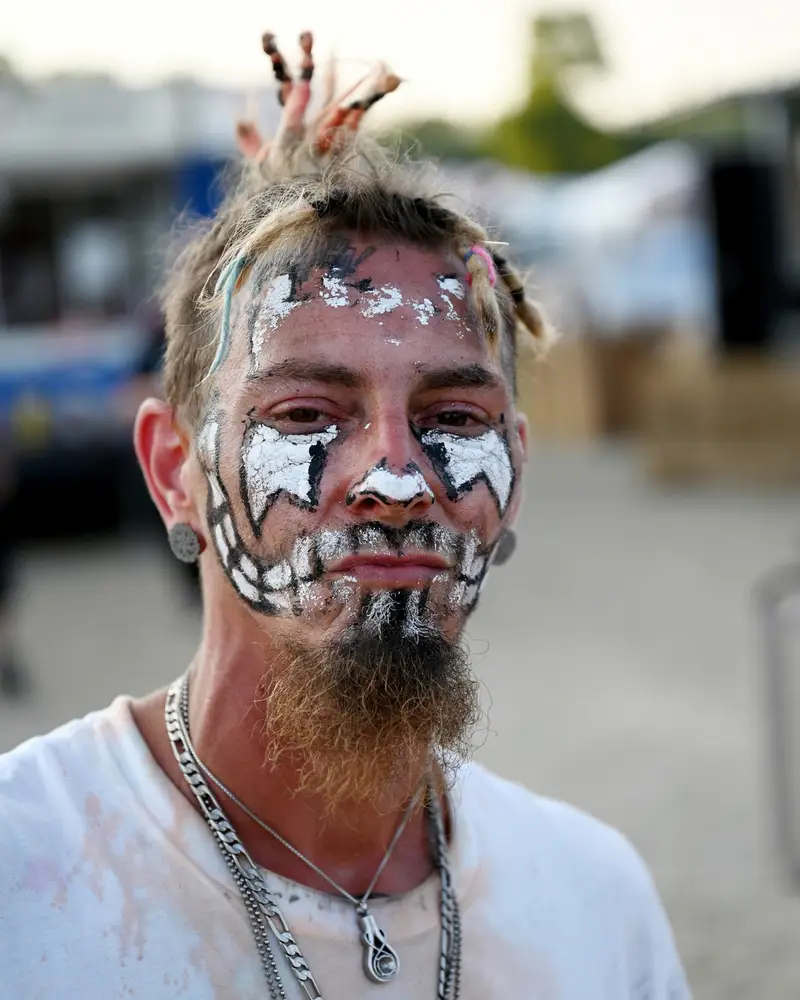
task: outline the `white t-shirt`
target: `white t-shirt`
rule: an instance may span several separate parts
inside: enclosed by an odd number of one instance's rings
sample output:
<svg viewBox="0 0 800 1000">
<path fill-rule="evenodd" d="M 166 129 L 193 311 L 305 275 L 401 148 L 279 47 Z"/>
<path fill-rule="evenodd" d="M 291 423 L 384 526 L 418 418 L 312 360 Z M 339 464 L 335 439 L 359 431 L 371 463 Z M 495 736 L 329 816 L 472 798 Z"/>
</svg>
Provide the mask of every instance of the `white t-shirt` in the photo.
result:
<svg viewBox="0 0 800 1000">
<path fill-rule="evenodd" d="M 119 698 L 109 707 L 28 742 L 0 758 L 0 999 L 5 1000 L 261 1000 L 268 994 L 242 901 L 207 826 L 157 766 L 132 719 L 129 699 Z M 667 921 L 648 873 L 627 841 L 608 827 L 570 807 L 539 797 L 472 764 L 464 769 L 453 794 L 455 824 L 450 858 L 463 921 L 462 999 L 475 1000 L 686 1000 L 689 994 Z M 371 909 L 402 961 L 398 978 L 389 984 L 369 984 L 361 968 L 362 948 L 352 905 L 268 873 L 268 880 L 326 1000 L 434 1000 L 436 991 L 439 936 L 438 877 L 401 897 L 375 900 Z M 275 946 L 289 1000 L 303 996 Z"/>
</svg>

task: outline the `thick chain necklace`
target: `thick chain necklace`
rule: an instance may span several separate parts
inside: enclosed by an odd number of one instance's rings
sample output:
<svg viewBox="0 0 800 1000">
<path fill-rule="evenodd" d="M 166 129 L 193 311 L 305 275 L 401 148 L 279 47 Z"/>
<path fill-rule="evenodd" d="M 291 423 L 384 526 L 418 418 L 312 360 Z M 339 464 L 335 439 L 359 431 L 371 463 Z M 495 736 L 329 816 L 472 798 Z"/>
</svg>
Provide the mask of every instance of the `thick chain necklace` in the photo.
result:
<svg viewBox="0 0 800 1000">
<path fill-rule="evenodd" d="M 293 973 L 309 1000 L 323 1000 L 319 988 L 260 870 L 249 855 L 205 779 L 212 781 L 256 822 L 314 870 L 355 906 L 361 932 L 364 972 L 371 981 L 381 983 L 392 981 L 399 971 L 399 958 L 368 910 L 367 902 L 411 815 L 415 799 L 410 804 L 365 894 L 360 899 L 349 893 L 258 817 L 220 782 L 199 758 L 190 738 L 188 708 L 188 677 L 184 675 L 170 687 L 165 704 L 165 722 L 173 752 L 184 776 L 198 801 L 203 814 L 243 899 L 253 931 L 260 960 L 272 1000 L 285 1000 L 286 995 L 272 945 L 272 938 L 278 943 Z M 441 881 L 441 936 L 437 1000 L 457 1000 L 460 990 L 461 931 L 459 910 L 449 870 L 443 818 L 436 793 L 429 787 L 426 805 L 434 857 Z"/>
</svg>

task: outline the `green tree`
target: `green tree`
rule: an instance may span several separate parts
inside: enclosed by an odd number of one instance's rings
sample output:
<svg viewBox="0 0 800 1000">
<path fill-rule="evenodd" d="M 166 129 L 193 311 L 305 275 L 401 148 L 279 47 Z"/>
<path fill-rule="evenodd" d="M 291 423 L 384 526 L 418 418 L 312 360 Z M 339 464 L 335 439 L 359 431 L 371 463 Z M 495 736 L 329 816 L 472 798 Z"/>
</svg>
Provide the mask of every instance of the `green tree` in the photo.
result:
<svg viewBox="0 0 800 1000">
<path fill-rule="evenodd" d="M 579 172 L 598 168 L 627 155 L 644 144 L 644 136 L 605 133 L 584 120 L 574 109 L 568 97 L 569 83 L 578 73 L 600 73 L 606 66 L 590 18 L 582 13 L 541 15 L 533 21 L 531 36 L 532 44 L 527 97 L 520 108 L 500 118 L 493 126 L 480 130 L 460 128 L 438 120 L 410 123 L 400 131 L 401 143 L 411 145 L 421 153 L 443 159 L 465 159 L 487 157 L 509 165 L 542 173 Z"/>
<path fill-rule="evenodd" d="M 626 155 L 639 146 L 636 138 L 602 132 L 584 120 L 574 109 L 568 99 L 568 81 L 577 72 L 601 72 L 605 64 L 591 21 L 584 13 L 540 16 L 533 23 L 533 49 L 530 63 L 528 95 L 522 107 L 500 119 L 484 136 L 482 146 L 484 154 L 513 166 L 525 168 L 542 173 L 584 171 L 601 167 Z"/>
</svg>

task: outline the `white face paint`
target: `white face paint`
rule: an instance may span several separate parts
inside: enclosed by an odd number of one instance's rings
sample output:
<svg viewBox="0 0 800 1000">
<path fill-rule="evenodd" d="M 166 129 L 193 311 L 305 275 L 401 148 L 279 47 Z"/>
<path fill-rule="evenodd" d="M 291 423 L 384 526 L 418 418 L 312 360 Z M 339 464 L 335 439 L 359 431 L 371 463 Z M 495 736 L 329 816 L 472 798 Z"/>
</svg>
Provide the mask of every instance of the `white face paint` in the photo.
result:
<svg viewBox="0 0 800 1000">
<path fill-rule="evenodd" d="M 453 296 L 459 300 L 463 300 L 465 296 L 465 290 L 463 284 L 457 277 L 450 275 L 439 275 L 437 278 L 437 283 L 442 292 L 447 295 Z"/>
<path fill-rule="evenodd" d="M 456 499 L 458 494 L 468 491 L 476 481 L 484 480 L 490 488 L 496 500 L 500 516 L 504 513 L 510 497 L 514 479 L 514 473 L 506 439 L 493 429 L 474 438 L 450 434 L 437 429 L 422 433 L 421 444 L 446 486 L 451 499 Z"/>
<path fill-rule="evenodd" d="M 242 460 L 249 517 L 256 532 L 270 503 L 279 493 L 285 493 L 306 505 L 316 504 L 317 475 L 321 474 L 325 448 L 334 440 L 338 432 L 334 425 L 314 434 L 286 435 L 266 424 L 253 424 L 246 433 L 242 448 Z"/>
<path fill-rule="evenodd" d="M 348 289 L 344 282 L 341 278 L 329 275 L 325 275 L 322 279 L 322 288 L 320 294 L 325 304 L 333 308 L 339 308 L 349 306 L 349 298 Z"/>
<path fill-rule="evenodd" d="M 452 299 L 455 298 L 463 300 L 465 296 L 465 290 L 460 280 L 453 276 L 438 275 L 437 278 L 437 283 L 441 291 L 440 297 L 446 307 L 445 318 L 452 321 L 459 321 L 459 316 L 454 307 Z"/>
<path fill-rule="evenodd" d="M 383 502 L 407 505 L 415 500 L 426 496 L 433 500 L 433 492 L 419 469 L 411 466 L 398 474 L 387 468 L 384 460 L 369 471 L 347 496 L 348 505 L 360 497 L 374 497 Z"/>
<path fill-rule="evenodd" d="M 422 325 L 428 325 L 429 320 L 435 315 L 435 308 L 430 299 L 426 298 L 419 302 L 412 302 L 412 307 L 417 314 L 418 322 Z"/>
<path fill-rule="evenodd" d="M 357 610 L 363 595 L 355 577 L 338 577 L 326 582 L 324 578 L 327 570 L 349 553 L 366 552 L 381 554 L 434 551 L 445 556 L 452 565 L 450 572 L 438 574 L 428 587 L 410 592 L 403 627 L 404 633 L 418 635 L 437 624 L 423 608 L 425 590 L 435 587 L 446 604 L 456 613 L 468 613 L 474 604 L 487 567 L 487 556 L 478 552 L 480 542 L 474 532 L 463 535 L 436 525 L 415 527 L 403 533 L 366 524 L 346 530 L 325 530 L 296 539 L 290 558 L 270 564 L 248 552 L 237 530 L 232 509 L 218 472 L 219 422 L 211 419 L 201 431 L 198 444 L 209 485 L 211 537 L 226 576 L 242 598 L 257 610 L 266 614 L 300 614 L 324 606 L 330 600 Z M 367 611 L 367 626 L 378 632 L 393 611 L 389 591 L 371 594 Z"/>
<path fill-rule="evenodd" d="M 361 314 L 368 319 L 378 315 L 382 315 L 392 312 L 404 304 L 403 295 L 397 287 L 389 285 L 384 285 L 379 288 L 369 290 L 363 294 L 367 301 L 361 310 Z"/>
<path fill-rule="evenodd" d="M 360 304 L 361 315 L 370 318 L 386 315 L 404 306 L 410 307 L 419 325 L 427 326 L 432 318 L 442 310 L 429 298 L 418 299 L 404 296 L 398 287 L 386 284 L 376 288 L 360 289 L 347 285 L 341 277 L 328 273 L 322 276 L 317 286 L 319 300 L 329 307 L 337 309 Z M 313 299 L 313 284 L 304 285 L 304 296 L 293 300 L 293 279 L 288 273 L 272 278 L 266 289 L 259 314 L 253 326 L 251 337 L 251 352 L 257 358 L 263 347 L 268 332 L 273 330 L 297 307 Z M 466 291 L 458 278 L 440 275 L 436 277 L 441 299 L 445 306 L 444 319 L 461 323 L 461 319 L 453 305 L 452 298 L 463 299 Z"/>
<path fill-rule="evenodd" d="M 301 300 L 289 301 L 292 293 L 292 281 L 288 273 L 276 277 L 271 281 L 263 298 L 261 309 L 252 331 L 251 348 L 254 356 L 258 356 L 262 350 L 267 330 L 275 330 L 279 322 L 287 317 L 293 309 L 302 304 Z"/>
</svg>

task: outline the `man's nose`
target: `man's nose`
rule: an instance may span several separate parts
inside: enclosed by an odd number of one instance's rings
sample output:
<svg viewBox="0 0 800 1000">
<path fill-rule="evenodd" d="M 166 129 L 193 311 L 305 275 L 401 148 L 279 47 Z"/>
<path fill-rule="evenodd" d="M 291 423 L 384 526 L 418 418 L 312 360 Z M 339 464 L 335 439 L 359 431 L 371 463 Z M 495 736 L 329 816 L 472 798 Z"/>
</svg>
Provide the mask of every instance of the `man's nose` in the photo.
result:
<svg viewBox="0 0 800 1000">
<path fill-rule="evenodd" d="M 375 464 L 348 490 L 345 501 L 352 511 L 364 517 L 403 522 L 413 516 L 421 516 L 435 503 L 434 494 L 420 469 L 413 461 L 394 469 L 386 457 Z"/>
</svg>

